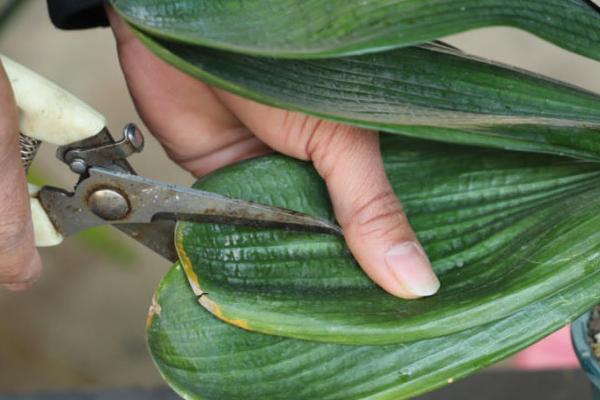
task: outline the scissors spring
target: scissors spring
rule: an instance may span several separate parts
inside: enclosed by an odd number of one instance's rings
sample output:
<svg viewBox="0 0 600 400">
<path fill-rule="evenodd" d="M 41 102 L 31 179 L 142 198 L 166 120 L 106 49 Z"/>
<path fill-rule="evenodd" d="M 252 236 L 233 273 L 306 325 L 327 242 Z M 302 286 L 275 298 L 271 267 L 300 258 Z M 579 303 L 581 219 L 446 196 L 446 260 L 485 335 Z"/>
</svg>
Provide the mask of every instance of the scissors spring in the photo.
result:
<svg viewBox="0 0 600 400">
<path fill-rule="evenodd" d="M 19 134 L 20 154 L 21 160 L 26 172 L 27 172 L 37 153 L 39 148 L 41 145 L 41 141 L 22 134 Z"/>
</svg>

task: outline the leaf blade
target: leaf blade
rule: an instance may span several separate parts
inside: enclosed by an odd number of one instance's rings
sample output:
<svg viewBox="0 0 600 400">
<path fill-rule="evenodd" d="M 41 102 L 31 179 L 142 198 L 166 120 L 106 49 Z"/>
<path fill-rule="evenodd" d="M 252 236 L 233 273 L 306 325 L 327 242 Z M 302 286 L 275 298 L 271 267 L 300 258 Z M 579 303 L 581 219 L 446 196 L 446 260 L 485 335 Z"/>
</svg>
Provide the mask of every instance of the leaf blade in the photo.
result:
<svg viewBox="0 0 600 400">
<path fill-rule="evenodd" d="M 465 0 L 370 0 L 357 3 L 340 0 L 309 0 L 305 1 L 283 0 L 276 1 L 258 0 L 240 2 L 231 0 L 222 2 L 181 0 L 113 0 L 113 5 L 130 23 L 152 34 L 188 43 L 255 55 L 296 58 L 328 57 L 369 52 L 424 43 L 447 35 L 481 27 L 503 25 L 511 26 L 528 31 L 567 49 L 600 60 L 600 35 L 595 33 L 600 22 L 600 13 L 593 3 L 583 0 L 530 0 L 525 3 L 518 0 L 489 0 L 485 1 Z"/>
<path fill-rule="evenodd" d="M 597 272 L 576 288 L 568 288 L 545 300 L 529 305 L 519 312 L 495 323 L 453 335 L 403 345 L 373 346 L 349 346 L 309 342 L 248 332 L 221 322 L 197 304 L 196 298 L 190 290 L 181 266 L 176 266 L 164 278 L 156 294 L 156 302 L 161 308 L 160 315 L 153 315 L 148 328 L 148 343 L 153 358 L 163 377 L 185 399 L 281 399 L 300 400 L 309 398 L 330 399 L 405 399 L 430 391 L 511 355 L 572 320 L 595 304 L 600 286 Z"/>
<path fill-rule="evenodd" d="M 565 155 L 592 160 L 600 160 L 600 96 L 596 94 L 529 73 L 468 56 L 437 45 L 420 48 L 409 48 L 371 55 L 325 60 L 279 60 L 244 56 L 158 40 L 137 32 L 144 44 L 159 56 L 179 69 L 208 83 L 250 99 L 272 106 L 301 112 L 323 118 L 387 132 L 454 143 Z"/>
<path fill-rule="evenodd" d="M 404 204 L 406 212 L 442 280 L 442 289 L 436 296 L 416 301 L 403 301 L 385 293 L 364 275 L 341 240 L 332 236 L 201 224 L 180 223 L 176 229 L 179 254 L 189 276 L 193 276 L 199 290 L 208 293 L 199 298 L 202 305 L 223 320 L 250 330 L 302 339 L 336 343 L 377 345 L 412 341 L 456 333 L 508 316 L 528 304 L 544 298 L 564 287 L 586 279 L 586 275 L 598 262 L 595 258 L 600 248 L 600 235 L 597 231 L 597 195 L 600 190 L 600 170 L 597 164 L 555 157 L 450 146 L 388 136 L 383 139 L 384 162 L 391 182 Z M 199 181 L 199 188 L 238 198 L 280 206 L 328 218 L 333 218 L 324 183 L 308 164 L 277 156 L 240 163 Z"/>
</svg>

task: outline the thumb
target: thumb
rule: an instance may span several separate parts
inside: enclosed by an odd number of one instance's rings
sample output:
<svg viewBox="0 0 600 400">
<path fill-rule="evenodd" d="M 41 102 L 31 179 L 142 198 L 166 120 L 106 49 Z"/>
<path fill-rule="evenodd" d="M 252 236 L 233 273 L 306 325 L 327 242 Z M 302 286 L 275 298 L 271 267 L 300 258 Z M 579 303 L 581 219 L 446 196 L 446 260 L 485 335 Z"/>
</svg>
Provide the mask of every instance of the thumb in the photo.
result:
<svg viewBox="0 0 600 400">
<path fill-rule="evenodd" d="M 311 154 L 314 165 L 326 181 L 337 218 L 343 229 L 346 240 L 353 254 L 366 273 L 385 290 L 394 295 L 408 299 L 434 295 L 441 285 L 433 271 L 429 260 L 418 241 L 398 200 L 386 176 L 379 146 L 379 135 L 375 132 L 348 126 L 330 123 L 325 123 L 320 126 L 320 132 L 315 132 Z"/>
<path fill-rule="evenodd" d="M 302 159 L 312 160 L 315 167 L 326 182 L 337 218 L 343 229 L 346 240 L 354 256 L 367 274 L 384 289 L 393 295 L 409 299 L 432 295 L 439 289 L 440 284 L 432 269 L 429 261 L 418 241 L 386 176 L 379 146 L 379 136 L 376 132 L 270 107 L 243 99 L 223 91 L 215 90 L 219 97 L 251 131 L 273 148 L 288 155 Z"/>
</svg>

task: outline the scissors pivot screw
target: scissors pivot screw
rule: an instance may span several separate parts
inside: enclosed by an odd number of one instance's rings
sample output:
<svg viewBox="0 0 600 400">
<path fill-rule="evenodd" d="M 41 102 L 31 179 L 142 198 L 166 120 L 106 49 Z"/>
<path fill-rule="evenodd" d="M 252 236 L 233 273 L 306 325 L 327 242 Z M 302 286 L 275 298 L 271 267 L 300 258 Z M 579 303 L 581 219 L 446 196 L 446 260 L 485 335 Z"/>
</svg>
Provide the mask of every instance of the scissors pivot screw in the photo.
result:
<svg viewBox="0 0 600 400">
<path fill-rule="evenodd" d="M 90 209 L 94 214 L 103 219 L 109 221 L 120 220 L 126 217 L 130 210 L 129 204 L 126 198 L 122 194 L 115 190 L 111 189 L 101 189 L 92 193 L 89 197 L 88 202 Z"/>
<path fill-rule="evenodd" d="M 87 169 L 87 165 L 85 161 L 83 159 L 77 158 L 73 160 L 72 160 L 69 165 L 70 168 L 74 173 L 81 174 L 85 173 Z"/>
</svg>

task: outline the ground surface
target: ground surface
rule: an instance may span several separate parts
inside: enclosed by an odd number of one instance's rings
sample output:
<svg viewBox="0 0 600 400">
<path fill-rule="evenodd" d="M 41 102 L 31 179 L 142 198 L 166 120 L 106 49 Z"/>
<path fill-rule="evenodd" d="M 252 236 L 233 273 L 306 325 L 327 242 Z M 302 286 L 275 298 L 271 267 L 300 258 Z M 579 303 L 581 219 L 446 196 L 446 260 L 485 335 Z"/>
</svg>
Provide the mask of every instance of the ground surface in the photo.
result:
<svg viewBox="0 0 600 400">
<path fill-rule="evenodd" d="M 517 400 L 543 399 L 548 400 L 584 400 L 591 399 L 590 385 L 581 371 L 563 371 L 519 373 L 511 371 L 495 371 L 476 375 L 432 393 L 414 399 L 417 400 L 504 400 L 508 399 Z M 53 393 L 30 395 L 0 396 L 0 400 L 107 400 L 111 399 L 130 400 L 175 400 L 179 398 L 168 388 L 162 387 L 157 389 L 125 389 L 89 392 Z"/>
</svg>

